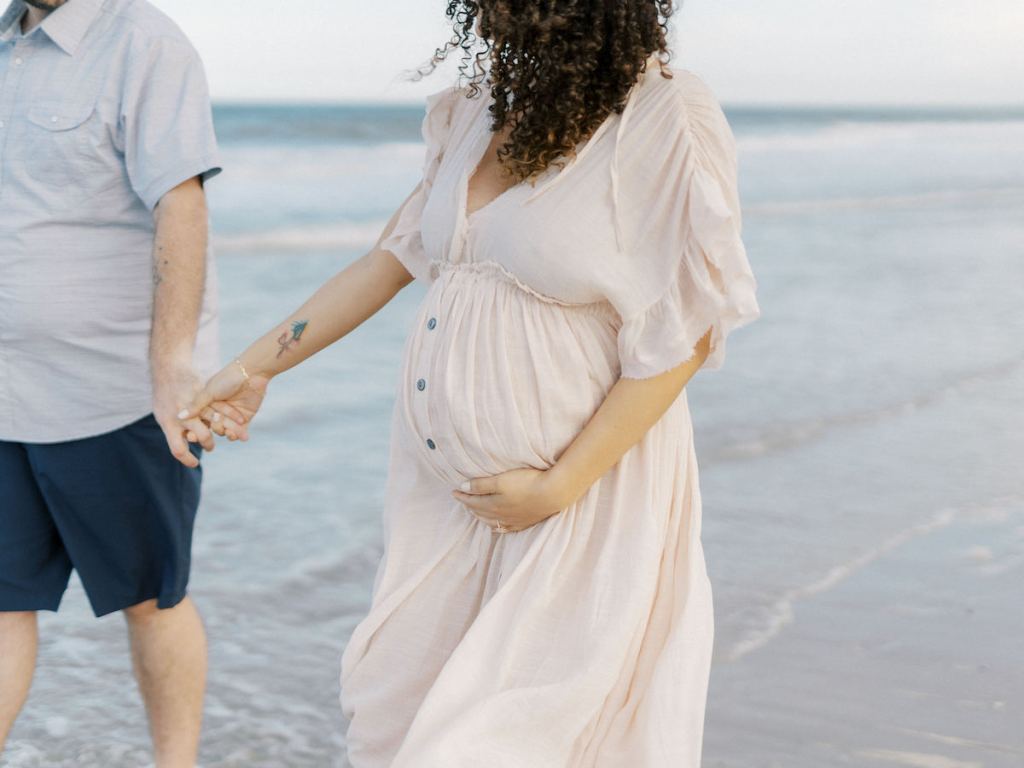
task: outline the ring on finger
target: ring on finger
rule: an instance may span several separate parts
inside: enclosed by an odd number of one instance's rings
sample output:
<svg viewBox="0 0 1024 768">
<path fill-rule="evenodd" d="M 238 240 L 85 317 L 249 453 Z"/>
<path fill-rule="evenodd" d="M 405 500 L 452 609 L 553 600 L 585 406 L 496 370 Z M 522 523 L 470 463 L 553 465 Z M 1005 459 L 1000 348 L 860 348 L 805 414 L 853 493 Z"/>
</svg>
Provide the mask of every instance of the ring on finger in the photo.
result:
<svg viewBox="0 0 1024 768">
<path fill-rule="evenodd" d="M 210 408 L 207 408 L 202 411 L 201 416 L 202 420 L 207 423 L 212 432 L 223 436 L 225 427 L 219 413 Z"/>
</svg>

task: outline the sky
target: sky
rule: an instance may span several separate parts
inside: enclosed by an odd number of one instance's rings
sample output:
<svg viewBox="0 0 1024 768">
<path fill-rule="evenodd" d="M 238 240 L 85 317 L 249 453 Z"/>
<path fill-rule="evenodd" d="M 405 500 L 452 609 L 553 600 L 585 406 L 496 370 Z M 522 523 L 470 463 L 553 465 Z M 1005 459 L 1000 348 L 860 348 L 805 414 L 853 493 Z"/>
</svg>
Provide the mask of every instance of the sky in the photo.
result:
<svg viewBox="0 0 1024 768">
<path fill-rule="evenodd" d="M 723 102 L 737 104 L 1024 105 L 1024 0 L 687 0 L 673 19 L 673 65 L 694 71 L 709 83 Z M 214 98 L 221 101 L 306 101 L 413 102 L 449 84 L 452 71 L 439 71 L 419 84 L 408 84 L 401 73 L 425 61 L 450 30 L 444 15 L 446 0 L 305 0 L 301 4 L 270 0 L 152 0 L 181 25 L 203 55 Z"/>
</svg>

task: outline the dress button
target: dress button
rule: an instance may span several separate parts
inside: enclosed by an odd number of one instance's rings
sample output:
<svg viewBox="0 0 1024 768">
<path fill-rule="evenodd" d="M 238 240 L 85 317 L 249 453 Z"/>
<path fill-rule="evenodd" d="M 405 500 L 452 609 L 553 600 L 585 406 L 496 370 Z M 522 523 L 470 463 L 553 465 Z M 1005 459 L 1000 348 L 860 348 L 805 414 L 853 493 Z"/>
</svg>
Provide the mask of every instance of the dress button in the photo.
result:
<svg viewBox="0 0 1024 768">
<path fill-rule="evenodd" d="M 432 439 L 428 438 L 426 442 L 427 447 L 432 450 L 436 449 L 436 445 L 434 441 Z"/>
<path fill-rule="evenodd" d="M 420 378 L 416 383 L 417 388 L 419 391 L 423 391 L 425 389 L 426 383 L 424 379 Z"/>
<path fill-rule="evenodd" d="M 427 322 L 427 326 L 428 330 L 432 330 L 437 326 L 437 322 L 435 317 L 431 317 Z"/>
</svg>

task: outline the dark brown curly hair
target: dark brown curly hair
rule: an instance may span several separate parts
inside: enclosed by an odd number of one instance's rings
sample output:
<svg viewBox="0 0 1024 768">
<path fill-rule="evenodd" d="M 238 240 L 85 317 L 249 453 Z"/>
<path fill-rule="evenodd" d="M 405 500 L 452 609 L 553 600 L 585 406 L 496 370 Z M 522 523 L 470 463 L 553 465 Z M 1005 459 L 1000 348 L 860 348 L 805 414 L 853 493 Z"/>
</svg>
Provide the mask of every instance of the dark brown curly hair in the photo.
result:
<svg viewBox="0 0 1024 768">
<path fill-rule="evenodd" d="M 446 12 L 454 27 L 454 35 L 419 72 L 420 77 L 430 73 L 453 51 L 461 50 L 460 78 L 474 98 L 479 95 L 486 80 L 494 103 L 490 107 L 493 131 L 511 128 L 508 139 L 497 154 L 505 171 L 517 180 L 526 180 L 573 156 L 580 143 L 586 140 L 611 113 L 622 113 L 630 90 L 646 67 L 648 57 L 657 51 L 662 76 L 672 77 L 668 69 L 667 24 L 673 10 L 673 0 L 449 0 Z"/>
</svg>

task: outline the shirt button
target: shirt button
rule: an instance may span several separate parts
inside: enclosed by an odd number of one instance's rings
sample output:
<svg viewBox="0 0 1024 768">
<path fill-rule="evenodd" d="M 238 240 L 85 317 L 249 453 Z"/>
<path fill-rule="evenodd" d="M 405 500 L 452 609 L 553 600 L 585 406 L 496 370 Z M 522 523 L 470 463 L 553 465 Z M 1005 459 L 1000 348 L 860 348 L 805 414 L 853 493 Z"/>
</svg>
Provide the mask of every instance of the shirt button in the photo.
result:
<svg viewBox="0 0 1024 768">
<path fill-rule="evenodd" d="M 427 326 L 428 330 L 432 330 L 437 326 L 437 321 L 435 317 L 431 317 L 427 322 Z"/>
<path fill-rule="evenodd" d="M 14 64 L 17 66 L 21 66 L 23 63 L 23 59 L 17 56 L 14 60 Z"/>
<path fill-rule="evenodd" d="M 416 386 L 419 391 L 423 391 L 424 390 L 426 386 L 426 381 L 421 378 L 416 382 Z"/>
<path fill-rule="evenodd" d="M 51 116 L 50 121 L 52 123 L 57 123 L 59 119 L 58 116 Z"/>
<path fill-rule="evenodd" d="M 426 442 L 427 447 L 432 450 L 436 449 L 436 445 L 434 441 L 432 439 L 428 438 Z"/>
</svg>

